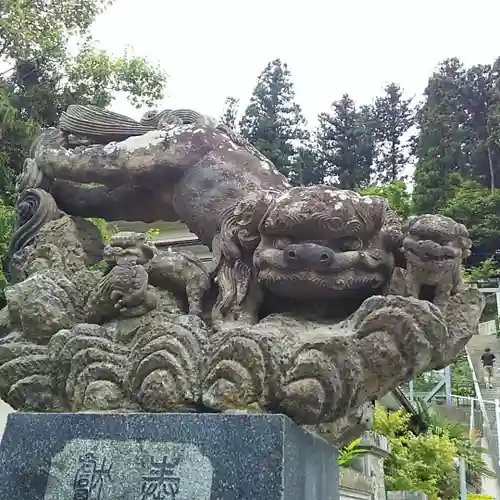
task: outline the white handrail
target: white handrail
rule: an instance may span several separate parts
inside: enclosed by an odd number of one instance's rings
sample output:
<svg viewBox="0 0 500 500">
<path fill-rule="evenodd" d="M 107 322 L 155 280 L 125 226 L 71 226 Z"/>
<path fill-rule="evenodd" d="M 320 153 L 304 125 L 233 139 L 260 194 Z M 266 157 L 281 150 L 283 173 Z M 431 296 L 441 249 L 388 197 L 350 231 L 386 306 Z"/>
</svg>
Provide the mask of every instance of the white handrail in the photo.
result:
<svg viewBox="0 0 500 500">
<path fill-rule="evenodd" d="M 467 359 L 470 369 L 473 381 L 475 391 L 477 398 L 476 398 L 479 402 L 480 409 L 483 417 L 483 420 L 487 425 L 490 430 L 491 428 L 485 405 L 485 401 L 483 400 L 481 391 L 473 363 L 468 350 L 467 347 L 465 348 Z"/>
<path fill-rule="evenodd" d="M 498 440 L 500 436 L 498 436 L 496 441 L 492 433 L 491 426 L 486 409 L 479 384 L 474 367 L 469 351 L 466 346 L 465 350 L 473 381 L 474 387 L 482 416 L 483 420 L 483 430 L 486 435 L 486 439 L 489 445 L 494 447 L 496 445 L 498 450 L 497 454 L 500 458 L 500 448 Z M 498 478 L 500 474 L 500 464 L 498 458 L 494 461 L 495 469 L 496 474 Z"/>
<path fill-rule="evenodd" d="M 465 400 L 474 401 L 479 401 L 479 398 L 469 397 L 471 396 L 465 396 L 456 394 L 452 394 L 450 395 L 454 398 L 460 398 Z M 486 400 L 481 397 L 481 399 L 484 403 L 491 404 L 495 404 L 495 401 L 493 400 Z M 476 387 L 475 390 L 477 390 Z"/>
</svg>

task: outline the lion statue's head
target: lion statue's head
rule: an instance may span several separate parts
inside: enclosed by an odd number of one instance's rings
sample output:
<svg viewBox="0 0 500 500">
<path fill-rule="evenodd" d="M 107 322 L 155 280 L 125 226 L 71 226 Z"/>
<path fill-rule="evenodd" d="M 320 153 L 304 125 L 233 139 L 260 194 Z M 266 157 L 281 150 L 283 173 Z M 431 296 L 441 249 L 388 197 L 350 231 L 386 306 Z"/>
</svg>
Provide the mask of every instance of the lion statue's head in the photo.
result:
<svg viewBox="0 0 500 500">
<path fill-rule="evenodd" d="M 219 231 L 214 254 L 219 283 L 228 306 L 230 302 L 242 304 L 252 285 L 262 292 L 297 301 L 336 301 L 347 298 L 363 300 L 372 295 L 386 292 L 394 267 L 394 252 L 401 247 L 403 237 L 401 223 L 391 212 L 385 199 L 377 196 L 362 196 L 356 193 L 327 186 L 294 187 L 285 193 L 258 195 L 242 204 L 226 218 L 232 230 Z"/>
</svg>

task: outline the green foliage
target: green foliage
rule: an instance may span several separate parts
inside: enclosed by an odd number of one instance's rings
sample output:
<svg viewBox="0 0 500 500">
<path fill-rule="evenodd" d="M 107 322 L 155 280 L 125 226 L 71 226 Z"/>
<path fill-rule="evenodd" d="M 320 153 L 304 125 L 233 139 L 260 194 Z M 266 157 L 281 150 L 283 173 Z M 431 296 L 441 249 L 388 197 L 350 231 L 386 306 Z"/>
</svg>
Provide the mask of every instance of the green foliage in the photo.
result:
<svg viewBox="0 0 500 500">
<path fill-rule="evenodd" d="M 101 234 L 102 239 L 105 244 L 107 244 L 112 236 L 118 232 L 118 228 L 115 226 L 109 224 L 106 220 L 97 218 L 88 218 L 88 220 L 94 224 L 99 230 Z"/>
<path fill-rule="evenodd" d="M 61 89 L 64 97 L 64 107 L 74 102 L 83 103 L 89 103 L 104 107 L 110 104 L 116 92 L 125 92 L 128 96 L 131 103 L 137 107 L 145 105 L 150 107 L 164 96 L 165 75 L 159 67 L 153 66 L 144 58 L 132 56 L 127 53 L 120 57 L 113 57 L 103 51 L 98 49 L 90 42 L 85 42 L 76 57 L 68 60 L 66 68 L 67 83 L 65 87 Z"/>
<path fill-rule="evenodd" d="M 101 234 L 104 244 L 108 243 L 111 237 L 119 231 L 118 226 L 112 225 L 104 219 L 94 218 L 88 218 L 88 220 L 94 224 L 99 230 Z M 144 232 L 148 240 L 151 241 L 160 234 L 160 229 L 152 228 Z"/>
<path fill-rule="evenodd" d="M 125 92 L 134 106 L 149 105 L 163 97 L 166 76 L 164 72 L 144 59 L 126 53 L 119 57 L 114 57 L 98 49 L 88 35 L 89 27 L 102 10 L 113 2 L 106 0 L 9 0 L 0 4 L 0 66 L 4 68 L 0 74 L 0 192 L 0 231 L 0 251 L 4 257 L 13 227 L 11 218 L 15 180 L 29 149 L 32 140 L 42 127 L 56 125 L 61 113 L 68 105 L 76 103 L 106 106 L 111 103 L 116 92 Z M 68 42 L 72 37 L 82 41 L 76 55 L 68 51 Z M 110 229 L 104 221 L 94 221 L 103 233 L 104 239 L 109 238 Z M 0 283 L 6 282 L 2 274 Z"/>
<path fill-rule="evenodd" d="M 442 213 L 466 225 L 469 230 L 470 235 L 475 244 L 485 243 L 496 239 L 500 237 L 500 189 L 490 190 L 481 186 L 477 181 L 469 180 L 465 180 L 456 174 L 450 177 L 451 181 L 451 188 L 449 194 L 448 199 L 442 208 Z"/>
<path fill-rule="evenodd" d="M 0 255 L 3 259 L 9 249 L 10 240 L 15 228 L 15 213 L 13 208 L 0 200 Z M 4 289 L 7 283 L 3 270 L 3 265 L 0 265 L 0 307 L 3 307 L 5 304 Z"/>
<path fill-rule="evenodd" d="M 240 122 L 241 133 L 246 138 L 263 154 L 272 161 L 278 170 L 289 178 L 298 153 L 297 142 L 307 140 L 308 134 L 305 128 L 306 122 L 300 107 L 295 101 L 295 95 L 289 67 L 278 58 L 269 63 L 260 75 L 248 106 Z"/>
<path fill-rule="evenodd" d="M 298 153 L 293 164 L 289 178 L 290 182 L 295 186 L 302 185 L 313 185 L 322 184 L 324 181 L 324 177 L 323 172 L 318 162 L 318 152 L 314 143 L 307 141 L 298 148 Z"/>
<path fill-rule="evenodd" d="M 484 281 L 494 277 L 497 277 L 500 273 L 498 266 L 494 258 L 490 256 L 490 258 L 484 260 L 477 266 L 472 267 L 467 269 L 463 269 L 462 273 L 464 281 Z"/>
<path fill-rule="evenodd" d="M 339 452 L 338 465 L 342 467 L 349 467 L 357 456 L 367 453 L 365 449 L 359 447 L 359 444 L 362 438 L 358 438 L 349 444 L 340 449 Z"/>
<path fill-rule="evenodd" d="M 440 417 L 428 412 L 432 421 L 427 432 L 417 435 L 411 432 L 409 427 L 410 415 L 401 410 L 394 412 L 387 412 L 382 406 L 375 409 L 373 430 L 387 437 L 392 447 L 392 455 L 385 460 L 386 486 L 388 490 L 411 491 L 420 491 L 426 493 L 430 500 L 445 500 L 457 498 L 459 487 L 459 478 L 454 459 L 462 456 L 468 464 L 470 470 L 489 473 L 481 457 L 482 450 L 471 441 L 462 427 L 452 422 L 446 421 Z"/>
<path fill-rule="evenodd" d="M 236 129 L 236 124 L 238 113 L 239 103 L 239 99 L 232 96 L 230 96 L 225 99 L 225 108 L 221 116 L 220 121 L 232 129 Z"/>
<path fill-rule="evenodd" d="M 126 53 L 119 57 L 114 57 L 98 49 L 88 35 L 89 27 L 100 12 L 112 2 L 105 0 L 61 0 L 57 2 L 46 0 L 10 0 L 0 5 L 0 66 L 6 68 L 0 75 L 0 191 L 5 201 L 11 198 L 15 173 L 20 170 L 30 144 L 40 127 L 56 125 L 62 111 L 69 105 L 74 103 L 106 106 L 110 104 L 116 91 L 125 92 L 134 105 L 151 104 L 162 97 L 166 78 L 164 72 L 144 59 Z M 74 36 L 82 42 L 76 56 L 68 50 L 68 41 Z"/>
<path fill-rule="evenodd" d="M 367 106 L 358 109 L 355 103 L 348 94 L 344 94 L 340 100 L 333 102 L 329 112 L 320 113 L 318 117 L 319 125 L 316 135 L 319 167 L 324 182 L 334 182 L 339 188 L 355 190 L 367 186 L 370 181 L 371 170 L 375 155 L 375 147 L 373 129 L 373 117 L 371 109 Z"/>
<path fill-rule="evenodd" d="M 475 395 L 470 368 L 466 356 L 464 355 L 455 360 L 457 361 L 451 365 L 452 385 L 452 393 L 458 395 L 472 397 L 476 396 Z M 419 376 L 413 381 L 414 387 L 414 391 L 418 393 L 428 392 L 440 381 L 442 376 L 439 372 L 432 371 L 430 372 L 426 372 Z"/>
<path fill-rule="evenodd" d="M 416 213 L 432 213 L 440 210 L 450 197 L 450 174 L 465 172 L 465 159 L 463 153 L 463 143 L 466 137 L 464 130 L 464 121 L 466 117 L 466 112 L 461 90 L 465 76 L 465 70 L 459 59 L 453 58 L 443 62 L 438 69 L 429 79 L 428 84 L 424 92 L 424 102 L 417 115 L 419 130 L 419 136 L 416 148 L 417 162 L 414 178 L 415 185 L 413 195 L 413 199 Z"/>
<path fill-rule="evenodd" d="M 500 189 L 500 177 L 497 172 L 500 161 L 500 58 L 491 65 L 475 65 L 467 69 L 456 57 L 443 62 L 429 80 L 424 97 L 424 102 L 418 115 L 420 133 L 417 149 L 418 161 L 415 176 L 414 200 L 417 213 L 440 211 L 450 203 L 454 196 L 454 185 L 453 174 L 458 174 L 468 181 L 475 181 L 476 187 L 469 186 L 467 190 L 475 192 L 469 198 L 481 200 L 480 187 L 493 191 Z M 498 194 L 493 194 L 485 203 L 498 207 Z"/>
<path fill-rule="evenodd" d="M 410 194 L 408 193 L 406 184 L 402 181 L 395 181 L 388 184 L 380 186 L 369 186 L 359 192 L 363 195 L 372 195 L 384 197 L 388 200 L 390 208 L 403 219 L 408 218 L 411 214 L 412 207 Z"/>
<path fill-rule="evenodd" d="M 146 236 L 149 241 L 153 241 L 161 232 L 159 229 L 155 228 L 148 229 L 145 234 L 147 235 Z"/>
<path fill-rule="evenodd" d="M 408 145 L 410 139 L 403 139 L 414 124 L 414 112 L 412 108 L 412 99 L 404 99 L 401 87 L 394 82 L 385 87 L 383 96 L 377 97 L 374 104 L 374 110 L 375 134 L 377 154 L 375 173 L 377 180 L 384 183 L 397 181 L 403 177 L 403 171 L 409 162 L 410 153 Z"/>
<path fill-rule="evenodd" d="M 482 454 L 486 452 L 478 443 L 477 436 L 473 437 L 469 436 L 468 427 L 460 423 L 448 419 L 432 409 L 425 402 L 419 402 L 420 414 L 428 427 L 428 433 L 440 436 L 447 435 L 457 448 L 457 456 L 465 460 L 467 467 L 467 483 L 479 489 L 481 482 L 481 476 L 494 477 L 494 473 L 489 469 L 482 458 Z"/>
</svg>

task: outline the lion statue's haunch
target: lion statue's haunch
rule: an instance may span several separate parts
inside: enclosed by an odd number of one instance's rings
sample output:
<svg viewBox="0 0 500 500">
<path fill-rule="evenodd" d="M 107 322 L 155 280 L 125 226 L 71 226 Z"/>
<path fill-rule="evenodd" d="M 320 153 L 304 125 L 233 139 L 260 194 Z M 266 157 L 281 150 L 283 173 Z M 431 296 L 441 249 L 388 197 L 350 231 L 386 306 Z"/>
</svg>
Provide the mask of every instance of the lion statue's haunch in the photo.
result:
<svg viewBox="0 0 500 500">
<path fill-rule="evenodd" d="M 471 244 L 466 229 L 450 219 L 425 215 L 404 225 L 380 196 L 365 196 L 328 186 L 292 187 L 273 165 L 240 135 L 214 120 L 187 109 L 147 114 L 140 122 L 92 107 L 72 106 L 63 114 L 59 128 L 45 131 L 34 143 L 19 180 L 18 226 L 10 247 L 10 285 L 6 290 L 7 307 L 1 312 L 0 395 L 18 409 L 169 411 L 184 409 L 282 411 L 301 424 L 330 426 L 330 434 L 348 436 L 349 425 L 357 430 L 370 402 L 424 371 L 450 364 L 476 329 L 484 303 L 478 291 L 464 287 L 457 274 Z M 81 217 L 142 221 L 183 221 L 214 253 L 209 270 L 192 253 L 163 252 L 141 234 L 125 233 L 115 234 L 104 249 L 93 224 Z M 423 297 L 426 285 L 434 286 L 434 295 Z"/>
</svg>

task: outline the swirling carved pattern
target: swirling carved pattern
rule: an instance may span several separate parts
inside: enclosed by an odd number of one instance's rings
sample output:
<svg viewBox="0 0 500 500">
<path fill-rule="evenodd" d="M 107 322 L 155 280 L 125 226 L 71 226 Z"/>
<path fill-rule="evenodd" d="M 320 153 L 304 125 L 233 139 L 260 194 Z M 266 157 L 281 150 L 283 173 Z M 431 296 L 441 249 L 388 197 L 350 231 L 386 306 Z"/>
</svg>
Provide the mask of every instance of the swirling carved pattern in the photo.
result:
<svg viewBox="0 0 500 500">
<path fill-rule="evenodd" d="M 47 346 L 24 343 L 12 342 L 0 346 L 0 397 L 14 408 L 19 409 L 37 411 L 52 409 L 50 402 L 56 400 L 56 385 L 52 377 L 52 369 L 49 359 L 49 354 Z"/>
<path fill-rule="evenodd" d="M 278 346 L 273 345 L 273 340 L 269 333 L 242 329 L 235 331 L 231 329 L 220 332 L 211 339 L 211 349 L 206 364 L 206 374 L 203 381 L 203 404 L 213 410 L 246 409 L 263 410 L 279 398 L 281 387 L 281 377 L 279 367 L 279 361 L 276 357 L 276 353 L 281 354 Z"/>
<path fill-rule="evenodd" d="M 313 229 L 319 234 L 328 234 L 336 237 L 370 239 L 380 231 L 388 211 L 388 203 L 386 199 L 376 196 L 361 196 L 355 192 L 324 186 L 314 186 L 305 188 L 293 188 L 277 197 L 272 202 L 268 212 L 262 221 L 260 232 L 267 232 L 287 234 L 291 230 L 299 236 L 303 232 L 310 234 Z"/>
<path fill-rule="evenodd" d="M 358 381 L 361 374 L 361 365 L 351 344 L 347 338 L 337 337 L 331 337 L 324 340 L 305 343 L 294 356 L 291 365 L 291 369 L 287 372 L 284 390 L 285 394 L 281 407 L 285 413 L 305 424 L 313 424 L 325 421 L 330 422 L 342 416 L 341 412 L 352 404 L 354 397 L 353 385 Z"/>
<path fill-rule="evenodd" d="M 325 336 L 303 344 L 293 358 L 290 369 L 285 374 L 285 395 L 281 403 L 281 409 L 299 423 L 312 424 L 335 421 L 344 416 L 349 409 L 357 407 L 368 401 L 377 399 L 398 385 L 415 377 L 424 371 L 452 361 L 458 354 L 472 333 L 467 323 L 458 321 L 454 328 L 454 334 L 450 333 L 438 308 L 425 301 L 395 296 L 375 296 L 366 300 L 361 307 L 348 321 L 348 327 L 354 334 L 346 336 Z M 465 314 L 478 319 L 478 312 L 482 310 L 483 300 L 478 293 L 469 291 L 468 301 L 455 299 L 450 305 L 456 308 L 456 312 L 465 307 L 469 309 Z"/>
<path fill-rule="evenodd" d="M 52 337 L 49 347 L 54 365 L 58 366 L 58 376 L 59 386 L 64 386 L 66 399 L 73 412 L 86 409 L 105 410 L 123 407 L 125 399 L 124 382 L 128 369 L 128 349 L 112 341 L 104 328 L 97 325 L 83 325 L 77 325 L 71 330 L 62 330 Z"/>
<path fill-rule="evenodd" d="M 207 340 L 205 328 L 191 328 L 181 322 L 176 323 L 165 321 L 151 328 L 148 324 L 137 332 L 130 358 L 131 363 L 127 381 L 128 391 L 145 410 L 152 411 L 176 410 L 194 406 L 200 402 L 200 382 L 203 361 Z"/>
<path fill-rule="evenodd" d="M 276 193 L 271 191 L 266 191 L 255 195 L 249 196 L 234 206 L 226 210 L 221 217 L 218 229 L 212 243 L 212 277 L 216 277 L 219 293 L 214 309 L 214 316 L 222 316 L 228 312 L 230 308 L 239 309 L 248 295 L 252 277 L 252 254 L 261 239 L 258 229 L 259 225 Z"/>
<path fill-rule="evenodd" d="M 57 206 L 52 196 L 44 190 L 38 189 L 26 189 L 20 196 L 16 205 L 16 214 L 17 218 L 16 225 L 16 230 L 13 234 L 7 254 L 7 272 L 10 266 L 10 262 L 16 253 L 20 252 L 33 243 L 41 227 L 46 223 L 52 220 L 60 218 L 62 215 Z"/>
<path fill-rule="evenodd" d="M 90 105 L 70 105 L 66 111 L 61 114 L 59 128 L 65 132 L 81 136 L 91 137 L 99 143 L 104 143 L 123 140 L 133 136 L 138 136 L 167 125 L 174 126 L 188 124 L 202 125 L 216 123 L 210 118 L 195 111 L 187 109 L 155 111 L 150 111 L 138 122 L 124 115 Z"/>
</svg>

